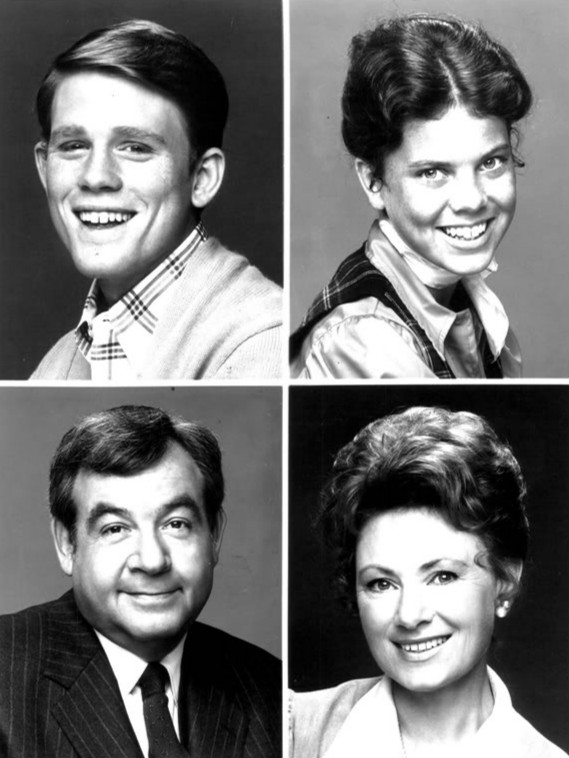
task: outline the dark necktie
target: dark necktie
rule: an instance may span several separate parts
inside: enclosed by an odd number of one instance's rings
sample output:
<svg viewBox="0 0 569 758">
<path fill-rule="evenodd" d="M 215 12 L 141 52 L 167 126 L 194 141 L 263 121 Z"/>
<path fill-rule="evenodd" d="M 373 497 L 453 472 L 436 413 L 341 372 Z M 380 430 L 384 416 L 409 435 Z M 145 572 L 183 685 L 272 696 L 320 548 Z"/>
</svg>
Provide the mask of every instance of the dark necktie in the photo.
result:
<svg viewBox="0 0 569 758">
<path fill-rule="evenodd" d="M 168 679 L 168 673 L 162 664 L 151 662 L 147 667 L 138 681 L 142 693 L 144 718 L 149 744 L 149 758 L 188 758 L 188 754 L 179 741 L 168 708 L 168 701 L 165 691 L 165 686 Z"/>
</svg>

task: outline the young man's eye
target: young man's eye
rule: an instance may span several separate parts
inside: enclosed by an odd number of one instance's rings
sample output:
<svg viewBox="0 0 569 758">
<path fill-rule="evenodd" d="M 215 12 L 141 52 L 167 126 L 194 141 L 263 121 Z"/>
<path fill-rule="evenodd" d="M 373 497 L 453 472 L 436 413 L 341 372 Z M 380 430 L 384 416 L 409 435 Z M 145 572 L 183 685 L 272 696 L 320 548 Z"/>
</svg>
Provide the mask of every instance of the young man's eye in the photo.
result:
<svg viewBox="0 0 569 758">
<path fill-rule="evenodd" d="M 143 156 L 148 155 L 153 152 L 151 147 L 142 143 L 128 143 L 121 146 L 122 151 L 132 155 L 139 156 Z"/>
<path fill-rule="evenodd" d="M 79 151 L 86 148 L 85 143 L 78 141 L 67 141 L 57 146 L 58 150 L 65 153 L 70 153 L 74 152 Z"/>
</svg>

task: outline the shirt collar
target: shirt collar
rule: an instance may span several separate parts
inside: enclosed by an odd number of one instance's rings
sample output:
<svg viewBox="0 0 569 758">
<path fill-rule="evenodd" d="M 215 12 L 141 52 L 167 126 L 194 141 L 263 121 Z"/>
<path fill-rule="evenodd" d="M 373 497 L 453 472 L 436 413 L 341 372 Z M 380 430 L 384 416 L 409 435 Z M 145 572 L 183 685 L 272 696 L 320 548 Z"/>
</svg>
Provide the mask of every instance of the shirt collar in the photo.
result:
<svg viewBox="0 0 569 758">
<path fill-rule="evenodd" d="M 123 699 L 133 691 L 147 666 L 147 662 L 109 639 L 96 630 L 94 630 L 106 654 L 118 684 Z M 177 706 L 181 671 L 181 663 L 186 635 L 182 639 L 174 649 L 159 661 L 168 671 L 173 699 Z"/>
<path fill-rule="evenodd" d="M 366 254 L 372 265 L 385 275 L 433 344 L 440 356 L 444 359 L 444 342 L 457 316 L 455 312 L 438 303 L 428 288 L 413 271 L 403 255 L 385 235 L 377 220 L 371 228 L 366 247 Z M 504 347 L 509 328 L 509 321 L 502 305 L 497 297 L 484 282 L 487 274 L 483 273 L 462 278 L 462 284 L 467 292 L 485 331 L 490 349 L 494 358 L 499 356 Z"/>
<path fill-rule="evenodd" d="M 386 675 L 367 692 L 353 706 L 323 758 L 345 758 L 349 755 L 356 755 L 360 758 L 376 758 L 378 744 L 381 744 L 383 758 L 404 758 L 397 713 L 392 693 L 391 680 Z M 473 738 L 467 750 L 468 758 L 477 758 L 481 755 L 513 754 L 507 751 L 487 753 L 486 748 L 502 744 L 511 738 L 507 728 L 514 712 L 509 694 L 505 686 L 495 672 L 487 668 L 494 699 L 494 704 L 492 712 Z"/>
<path fill-rule="evenodd" d="M 155 311 L 161 299 L 183 272 L 190 257 L 201 243 L 207 239 L 208 235 L 203 225 L 200 221 L 185 240 L 165 259 L 109 309 L 104 311 L 104 298 L 97 279 L 92 282 L 76 332 L 76 337 L 80 348 L 84 354 L 88 354 L 92 337 L 92 326 L 95 318 L 104 314 L 104 318 L 111 322 L 116 336 L 128 331 L 136 323 L 151 335 L 154 331 L 158 322 Z"/>
</svg>

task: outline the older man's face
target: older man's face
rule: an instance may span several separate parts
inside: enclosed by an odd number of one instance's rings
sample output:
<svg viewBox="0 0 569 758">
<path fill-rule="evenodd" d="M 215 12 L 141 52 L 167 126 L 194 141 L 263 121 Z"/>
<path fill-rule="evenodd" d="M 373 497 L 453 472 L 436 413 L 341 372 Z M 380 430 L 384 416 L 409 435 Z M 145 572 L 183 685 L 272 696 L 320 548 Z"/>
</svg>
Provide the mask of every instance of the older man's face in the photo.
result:
<svg viewBox="0 0 569 758">
<path fill-rule="evenodd" d="M 77 605 L 88 622 L 103 635 L 146 660 L 159 659 L 175 646 L 206 603 L 212 587 L 214 567 L 217 561 L 217 543 L 209 528 L 203 501 L 203 477 L 193 460 L 183 448 L 173 443 L 162 460 L 142 472 L 129 475 L 112 475 L 81 471 L 74 484 L 73 497 L 77 510 L 75 545 L 64 527 L 56 522 L 54 528 L 59 559 L 63 570 L 71 576 Z"/>
<path fill-rule="evenodd" d="M 193 176 L 190 171 L 190 145 L 184 115 L 176 104 L 160 94 L 130 80 L 98 72 L 81 72 L 68 76 L 58 85 L 52 105 L 52 129 L 47 147 L 40 143 L 36 148 L 36 160 L 40 177 L 46 191 L 51 215 L 55 226 L 79 271 L 89 277 L 97 277 L 108 300 L 113 303 L 145 276 L 181 243 L 196 222 L 191 200 Z"/>
</svg>

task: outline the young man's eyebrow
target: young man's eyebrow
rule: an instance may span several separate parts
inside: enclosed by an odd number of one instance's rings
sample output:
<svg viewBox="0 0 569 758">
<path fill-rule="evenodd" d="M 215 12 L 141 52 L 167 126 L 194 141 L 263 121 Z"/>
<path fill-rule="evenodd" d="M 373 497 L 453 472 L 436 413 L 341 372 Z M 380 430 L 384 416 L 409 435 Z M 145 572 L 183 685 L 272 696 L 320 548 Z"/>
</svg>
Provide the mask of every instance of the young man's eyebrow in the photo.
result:
<svg viewBox="0 0 569 758">
<path fill-rule="evenodd" d="M 138 141 L 154 141 L 162 145 L 166 145 L 167 144 L 166 140 L 162 134 L 156 131 L 143 129 L 131 126 L 117 126 L 112 129 L 114 134 L 121 137 Z"/>
<path fill-rule="evenodd" d="M 112 128 L 113 135 L 126 139 L 138 141 L 152 141 L 164 145 L 168 144 L 165 138 L 161 133 L 152 130 L 148 130 L 130 126 L 119 126 Z M 50 135 L 50 139 L 57 139 L 87 137 L 88 133 L 86 129 L 79 125 L 69 124 L 60 126 L 52 130 Z"/>
<path fill-rule="evenodd" d="M 71 124 L 67 125 L 64 125 L 51 130 L 50 135 L 50 139 L 73 138 L 82 137 L 86 137 L 86 130 L 78 125 Z"/>
</svg>

